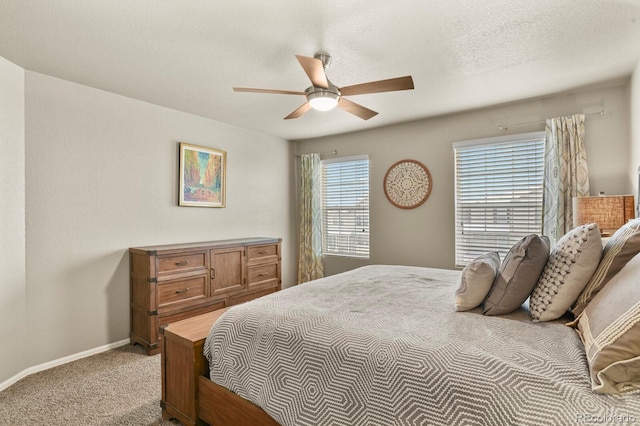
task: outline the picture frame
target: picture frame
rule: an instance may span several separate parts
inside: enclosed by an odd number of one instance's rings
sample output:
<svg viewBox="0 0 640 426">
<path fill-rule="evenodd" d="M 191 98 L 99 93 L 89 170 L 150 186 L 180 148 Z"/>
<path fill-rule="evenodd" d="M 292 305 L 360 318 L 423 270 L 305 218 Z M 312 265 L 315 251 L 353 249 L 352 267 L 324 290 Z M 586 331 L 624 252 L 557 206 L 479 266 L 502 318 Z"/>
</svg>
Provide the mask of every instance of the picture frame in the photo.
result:
<svg viewBox="0 0 640 426">
<path fill-rule="evenodd" d="M 226 151 L 179 142 L 179 206 L 210 207 L 224 208 L 226 201 Z"/>
<path fill-rule="evenodd" d="M 416 208 L 423 204 L 429 198 L 433 185 L 433 181 L 429 169 L 423 164 L 416 160 L 406 159 L 394 163 L 388 170 L 385 175 L 383 185 L 385 194 L 389 202 L 395 206 L 402 209 L 411 209 Z"/>
</svg>

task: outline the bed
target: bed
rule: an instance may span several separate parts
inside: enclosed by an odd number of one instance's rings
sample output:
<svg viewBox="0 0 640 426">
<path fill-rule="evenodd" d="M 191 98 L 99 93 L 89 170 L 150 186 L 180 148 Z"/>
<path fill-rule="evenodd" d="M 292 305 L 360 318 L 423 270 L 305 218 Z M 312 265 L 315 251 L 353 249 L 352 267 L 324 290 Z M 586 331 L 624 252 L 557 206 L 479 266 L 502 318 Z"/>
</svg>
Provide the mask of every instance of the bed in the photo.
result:
<svg viewBox="0 0 640 426">
<path fill-rule="evenodd" d="M 584 346 L 575 330 L 565 325 L 569 317 L 547 322 L 532 322 L 526 305 L 508 315 L 484 316 L 480 307 L 466 312 L 455 312 L 452 305 L 459 271 L 403 266 L 373 265 L 300 285 L 229 309 L 215 321 L 202 348 L 210 378 L 199 377 L 199 417 L 209 423 L 231 424 L 233 418 L 237 424 L 325 425 L 541 425 L 562 425 L 600 422 L 632 423 L 640 420 L 640 395 L 634 392 L 617 395 L 602 395 L 592 391 Z"/>
</svg>

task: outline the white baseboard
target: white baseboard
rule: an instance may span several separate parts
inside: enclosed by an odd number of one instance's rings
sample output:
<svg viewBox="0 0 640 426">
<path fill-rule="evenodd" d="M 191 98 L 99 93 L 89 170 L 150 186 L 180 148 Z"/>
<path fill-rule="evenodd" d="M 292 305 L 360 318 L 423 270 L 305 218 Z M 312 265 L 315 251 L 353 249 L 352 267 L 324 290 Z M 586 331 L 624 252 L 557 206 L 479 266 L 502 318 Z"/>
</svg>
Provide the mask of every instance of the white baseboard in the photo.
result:
<svg viewBox="0 0 640 426">
<path fill-rule="evenodd" d="M 0 391 L 2 391 L 23 378 L 28 376 L 34 373 L 42 371 L 93 355 L 110 350 L 130 343 L 130 339 L 125 339 L 120 341 L 101 346 L 55 360 L 31 367 L 24 370 L 16 375 L 1 383 L 0 384 Z"/>
</svg>

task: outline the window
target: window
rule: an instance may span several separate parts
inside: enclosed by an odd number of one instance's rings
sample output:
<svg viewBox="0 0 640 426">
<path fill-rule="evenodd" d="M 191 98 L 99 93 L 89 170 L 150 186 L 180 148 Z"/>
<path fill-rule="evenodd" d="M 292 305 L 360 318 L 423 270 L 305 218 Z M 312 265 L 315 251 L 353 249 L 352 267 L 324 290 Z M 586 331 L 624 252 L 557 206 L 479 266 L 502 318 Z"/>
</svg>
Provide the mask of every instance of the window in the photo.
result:
<svg viewBox="0 0 640 426">
<path fill-rule="evenodd" d="M 322 161 L 322 190 L 323 254 L 365 258 L 369 258 L 369 160 L 367 156 L 345 158 Z"/>
<path fill-rule="evenodd" d="M 540 233 L 542 229 L 542 211 L 544 152 L 545 136 L 544 132 L 532 133 L 457 143 L 453 143 L 455 162 L 455 212 L 456 218 L 455 233 L 455 265 L 462 267 L 479 255 L 491 251 L 498 251 L 502 259 L 512 246 L 524 236 L 533 233 Z"/>
</svg>

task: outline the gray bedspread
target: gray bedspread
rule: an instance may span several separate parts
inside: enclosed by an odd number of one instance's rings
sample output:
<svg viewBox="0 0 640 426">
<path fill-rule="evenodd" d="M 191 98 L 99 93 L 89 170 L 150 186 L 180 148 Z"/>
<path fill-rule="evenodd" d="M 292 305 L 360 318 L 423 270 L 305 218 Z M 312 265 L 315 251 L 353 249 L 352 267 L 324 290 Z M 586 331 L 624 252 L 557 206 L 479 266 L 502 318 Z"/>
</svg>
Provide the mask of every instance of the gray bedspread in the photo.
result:
<svg viewBox="0 0 640 426">
<path fill-rule="evenodd" d="M 367 266 L 358 269 L 294 287 L 232 308 L 216 322 L 205 344 L 205 354 L 209 360 L 212 380 L 260 406 L 280 424 L 293 426 L 312 425 L 491 425 L 640 424 L 640 394 L 600 395 L 591 391 L 583 345 L 575 331 L 559 322 L 533 323 L 525 307 L 509 315 L 494 317 L 482 316 L 480 309 L 454 313 L 453 304 L 457 271 L 401 266 Z"/>
</svg>

